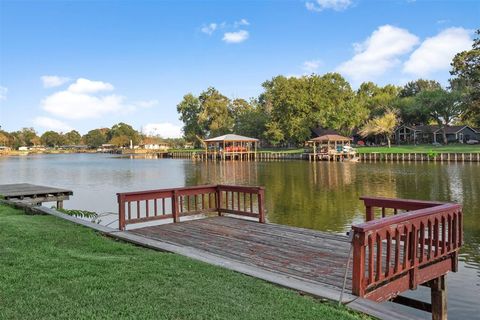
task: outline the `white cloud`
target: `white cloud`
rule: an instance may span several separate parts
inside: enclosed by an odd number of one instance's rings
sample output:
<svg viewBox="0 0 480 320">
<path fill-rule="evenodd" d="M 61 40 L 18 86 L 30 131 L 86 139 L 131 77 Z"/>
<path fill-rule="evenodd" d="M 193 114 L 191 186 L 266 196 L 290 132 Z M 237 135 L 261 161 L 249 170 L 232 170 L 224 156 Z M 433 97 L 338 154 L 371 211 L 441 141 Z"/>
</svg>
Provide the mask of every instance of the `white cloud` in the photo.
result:
<svg viewBox="0 0 480 320">
<path fill-rule="evenodd" d="M 354 3 L 350 0 L 315 0 L 315 2 L 306 2 L 305 5 L 308 10 L 318 12 L 322 11 L 326 9 L 331 9 L 337 11 L 341 11 L 345 10 L 353 4 Z"/>
<path fill-rule="evenodd" d="M 150 136 L 159 136 L 163 138 L 178 138 L 182 137 L 182 130 L 181 126 L 175 125 L 171 123 L 165 122 L 167 123 L 151 123 L 146 125 L 142 128 L 142 132 L 147 135 Z"/>
<path fill-rule="evenodd" d="M 132 110 L 134 106 L 128 106 L 124 105 L 124 97 L 116 95 L 101 96 L 101 97 L 91 95 L 72 92 L 67 90 L 55 93 L 45 98 L 42 102 L 43 109 L 48 112 L 56 116 L 68 119 L 80 119 L 97 118 L 109 113 L 110 113 Z"/>
<path fill-rule="evenodd" d="M 134 102 L 134 105 L 140 107 L 145 108 L 149 108 L 158 104 L 158 100 L 142 100 Z"/>
<path fill-rule="evenodd" d="M 7 99 L 8 88 L 4 87 L 5 86 L 0 86 L 0 101 L 3 101 Z"/>
<path fill-rule="evenodd" d="M 61 121 L 56 119 L 45 117 L 36 117 L 33 121 L 34 124 L 45 129 L 63 132 L 67 132 L 73 130 L 73 128 Z"/>
<path fill-rule="evenodd" d="M 240 20 L 235 22 L 234 25 L 235 29 L 236 28 L 240 26 L 247 26 L 251 24 L 244 18 Z"/>
<path fill-rule="evenodd" d="M 79 78 L 76 82 L 72 84 L 68 87 L 68 91 L 72 93 L 85 94 L 98 92 L 103 91 L 110 91 L 114 90 L 114 86 L 109 83 L 100 81 L 94 81 L 83 78 Z"/>
<path fill-rule="evenodd" d="M 435 72 L 449 70 L 451 62 L 456 53 L 470 49 L 472 44 L 471 34 L 469 30 L 462 28 L 449 28 L 442 31 L 438 34 L 423 41 L 421 45 L 415 50 L 404 64 L 403 69 L 404 72 L 420 77 L 425 77 Z"/>
<path fill-rule="evenodd" d="M 110 94 L 106 95 L 104 91 L 110 91 L 114 89 L 113 85 L 100 81 L 95 81 L 81 78 L 64 90 L 56 92 L 48 96 L 41 101 L 42 108 L 49 113 L 54 116 L 66 119 L 83 119 L 98 118 L 106 115 L 125 114 L 132 112 L 139 108 L 146 108 L 157 104 L 158 100 L 141 100 L 134 103 L 127 103 L 125 97 L 117 94 Z"/>
<path fill-rule="evenodd" d="M 240 43 L 248 39 L 249 37 L 249 32 L 245 30 L 240 30 L 236 32 L 228 32 L 224 33 L 224 36 L 222 40 L 228 43 Z"/>
<path fill-rule="evenodd" d="M 205 33 L 209 35 L 213 34 L 213 33 L 218 27 L 219 26 L 215 23 L 210 23 L 210 24 L 203 26 L 201 29 L 202 32 Z"/>
<path fill-rule="evenodd" d="M 384 25 L 375 30 L 364 42 L 354 44 L 354 48 L 356 53 L 351 59 L 341 64 L 336 70 L 356 81 L 360 81 L 371 80 L 376 77 L 383 75 L 387 71 L 400 63 L 400 57 L 410 52 L 419 41 L 418 37 L 404 29 L 388 25 Z"/>
<path fill-rule="evenodd" d="M 71 80 L 67 77 L 54 76 L 44 75 L 46 76 L 41 76 L 41 80 L 45 88 L 50 88 L 60 86 L 70 81 Z"/>
<path fill-rule="evenodd" d="M 306 61 L 304 62 L 302 67 L 304 71 L 305 71 L 308 73 L 312 73 L 318 70 L 318 69 L 321 65 L 321 61 L 319 60 L 309 60 L 311 61 Z"/>
</svg>

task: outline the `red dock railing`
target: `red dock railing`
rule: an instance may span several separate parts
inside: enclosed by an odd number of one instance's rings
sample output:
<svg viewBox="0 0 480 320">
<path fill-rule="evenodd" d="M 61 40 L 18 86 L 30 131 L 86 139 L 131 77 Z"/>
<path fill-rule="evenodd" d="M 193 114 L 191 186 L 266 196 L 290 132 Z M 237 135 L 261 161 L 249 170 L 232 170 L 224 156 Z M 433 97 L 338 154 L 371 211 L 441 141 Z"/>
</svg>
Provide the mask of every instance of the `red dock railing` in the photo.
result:
<svg viewBox="0 0 480 320">
<path fill-rule="evenodd" d="M 424 201 L 363 197 L 366 208 L 366 218 L 367 222 L 353 226 L 353 260 L 352 291 L 356 295 L 380 302 L 394 298 L 401 292 L 410 289 L 414 289 L 419 285 L 440 277 L 450 271 L 457 271 L 458 261 L 458 252 L 463 242 L 463 227 L 462 206 L 458 204 Z M 375 220 L 375 211 L 380 211 L 382 217 Z M 387 216 L 389 211 L 393 212 L 394 216 Z"/>
<path fill-rule="evenodd" d="M 173 219 L 174 222 L 180 222 L 180 217 L 212 212 L 216 212 L 220 215 L 224 213 L 258 218 L 261 223 L 265 223 L 264 200 L 264 187 L 220 185 L 207 185 L 190 187 L 141 191 L 135 192 L 117 193 L 119 208 L 119 229 L 124 230 L 127 224 L 131 224 L 164 219 Z"/>
</svg>

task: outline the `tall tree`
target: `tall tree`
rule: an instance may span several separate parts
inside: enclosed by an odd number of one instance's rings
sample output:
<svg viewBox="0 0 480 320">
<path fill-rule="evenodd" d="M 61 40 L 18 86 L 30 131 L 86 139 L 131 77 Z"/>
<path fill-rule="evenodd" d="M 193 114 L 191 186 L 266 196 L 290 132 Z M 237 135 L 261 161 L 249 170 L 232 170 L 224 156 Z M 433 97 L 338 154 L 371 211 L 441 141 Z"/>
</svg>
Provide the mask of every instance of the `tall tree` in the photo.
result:
<svg viewBox="0 0 480 320">
<path fill-rule="evenodd" d="M 465 105 L 462 100 L 462 96 L 460 92 L 455 90 L 449 91 L 441 89 L 430 91 L 424 91 L 417 95 L 416 98 L 419 104 L 423 106 L 431 118 L 436 121 L 442 132 L 444 144 L 448 144 L 446 132 L 446 128 L 463 115 L 465 111 Z"/>
<path fill-rule="evenodd" d="M 372 82 L 366 82 L 361 84 L 356 94 L 359 101 L 368 111 L 370 117 L 377 117 L 382 115 L 392 108 L 393 105 L 398 96 L 399 90 L 396 86 L 391 85 L 387 85 L 383 87 L 378 86 Z"/>
<path fill-rule="evenodd" d="M 190 93 L 184 96 L 182 100 L 177 106 L 177 111 L 180 115 L 180 119 L 184 124 L 183 128 L 183 132 L 184 136 L 187 141 L 194 142 L 197 146 L 199 142 L 197 138 L 203 139 L 205 136 L 205 131 L 201 125 L 200 126 L 199 118 L 202 108 L 199 99 Z"/>
<path fill-rule="evenodd" d="M 230 108 L 232 116 L 234 120 L 234 124 L 233 131 L 238 134 L 257 138 L 261 138 L 266 129 L 265 125 L 268 119 L 267 115 L 261 106 L 257 101 L 253 100 L 250 103 L 243 99 L 236 99 L 232 101 Z"/>
<path fill-rule="evenodd" d="M 103 144 L 107 143 L 107 134 L 109 130 L 108 128 L 104 128 L 102 129 L 98 129 L 90 130 L 87 134 L 83 136 L 84 143 L 93 148 L 97 148 Z"/>
<path fill-rule="evenodd" d="M 39 143 L 38 142 L 39 140 L 36 131 L 32 128 L 23 128 L 19 131 L 13 132 L 12 134 L 14 138 L 14 141 L 15 147 L 24 146 L 32 146 Z"/>
<path fill-rule="evenodd" d="M 471 50 L 464 51 L 459 53 L 453 58 L 451 74 L 454 77 L 450 80 L 451 86 L 454 90 L 461 90 L 465 92 L 465 96 L 466 111 L 464 115 L 465 119 L 470 121 L 475 125 L 480 126 L 480 28 L 476 32 L 477 36 L 474 40 Z"/>
<path fill-rule="evenodd" d="M 268 136 L 279 138 L 278 130 L 281 130 L 284 141 L 293 144 L 299 144 L 310 138 L 311 128 L 321 126 L 326 127 L 350 134 L 353 129 L 365 120 L 366 114 L 365 109 L 358 101 L 348 82 L 339 73 L 329 73 L 322 76 L 315 75 L 300 77 L 302 78 L 278 76 L 269 81 L 263 83 L 264 91 L 260 98 L 264 111 L 269 110 L 268 130 L 278 134 Z"/>
<path fill-rule="evenodd" d="M 80 143 L 82 138 L 78 131 L 74 130 L 71 130 L 71 131 L 64 134 L 65 142 L 67 144 L 76 145 Z"/>
<path fill-rule="evenodd" d="M 140 135 L 132 126 L 122 122 L 117 124 L 116 124 L 109 130 L 108 137 L 109 141 L 117 137 L 125 137 L 128 139 L 128 143 L 124 144 L 125 147 L 129 145 L 131 139 L 132 143 L 132 144 L 137 145 L 140 141 Z M 117 139 L 116 141 L 121 141 Z"/>
<path fill-rule="evenodd" d="M 428 91 L 437 90 L 442 88 L 439 82 L 438 82 L 434 80 L 418 79 L 418 80 L 408 82 L 408 83 L 404 85 L 404 87 L 400 90 L 399 95 L 401 98 L 408 97 L 413 97 L 423 91 Z"/>
<path fill-rule="evenodd" d="M 64 139 L 62 135 L 54 131 L 45 131 L 40 138 L 41 142 L 46 146 L 51 147 L 57 147 L 63 144 L 64 143 Z"/>
<path fill-rule="evenodd" d="M 397 121 L 397 116 L 394 111 L 389 111 L 381 116 L 369 120 L 359 132 L 360 136 L 366 137 L 370 135 L 384 135 L 388 143 L 388 147 L 391 148 L 391 137 L 397 125 L 398 119 Z"/>
<path fill-rule="evenodd" d="M 213 87 L 209 87 L 208 89 L 200 94 L 199 98 L 201 106 L 201 112 L 198 119 L 200 124 L 206 132 L 209 137 L 212 137 L 225 134 L 231 132 L 233 125 L 233 119 L 228 108 L 230 103 L 229 99 Z"/>
</svg>

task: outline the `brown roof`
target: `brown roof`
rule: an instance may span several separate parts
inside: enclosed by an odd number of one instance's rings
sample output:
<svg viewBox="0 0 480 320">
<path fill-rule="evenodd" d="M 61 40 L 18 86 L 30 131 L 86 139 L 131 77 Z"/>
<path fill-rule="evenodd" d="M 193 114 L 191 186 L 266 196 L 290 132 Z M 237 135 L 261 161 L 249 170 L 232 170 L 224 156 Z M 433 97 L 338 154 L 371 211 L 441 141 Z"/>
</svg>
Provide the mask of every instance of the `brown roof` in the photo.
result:
<svg viewBox="0 0 480 320">
<path fill-rule="evenodd" d="M 350 141 L 353 139 L 348 137 L 347 137 L 336 134 L 327 134 L 320 136 L 310 140 L 312 141 L 319 142 L 324 142 L 324 141 L 328 142 L 343 141 Z"/>
<path fill-rule="evenodd" d="M 324 127 L 317 127 L 311 129 L 312 135 L 314 137 L 318 137 L 323 135 L 332 134 L 337 134 L 338 136 L 338 132 L 336 130 L 323 128 Z"/>
</svg>

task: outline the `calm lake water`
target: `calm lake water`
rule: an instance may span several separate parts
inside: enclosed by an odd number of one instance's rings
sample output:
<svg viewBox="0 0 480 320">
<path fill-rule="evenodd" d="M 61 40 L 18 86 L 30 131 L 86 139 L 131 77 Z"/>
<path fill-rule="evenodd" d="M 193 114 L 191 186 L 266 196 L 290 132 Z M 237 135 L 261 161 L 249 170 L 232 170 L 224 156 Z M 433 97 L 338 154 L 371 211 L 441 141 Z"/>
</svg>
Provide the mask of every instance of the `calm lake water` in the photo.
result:
<svg viewBox="0 0 480 320">
<path fill-rule="evenodd" d="M 117 211 L 115 192 L 216 183 L 251 185 L 262 185 L 266 187 L 266 205 L 268 221 L 276 223 L 333 232 L 346 232 L 351 225 L 364 220 L 364 204 L 358 198 L 365 195 L 460 202 L 464 205 L 464 226 L 465 244 L 461 254 L 460 273 L 447 275 L 449 319 L 480 319 L 480 163 L 439 164 L 435 163 L 337 163 L 297 161 L 262 162 L 195 162 L 190 160 L 168 159 L 132 159 L 99 154 L 80 154 L 75 155 L 42 155 L 0 158 L 0 184 L 25 182 L 63 187 L 74 190 L 74 196 L 64 204 L 66 208 L 85 209 L 101 213 Z M 422 288 L 409 295 L 424 298 L 428 297 L 429 292 Z"/>
</svg>

